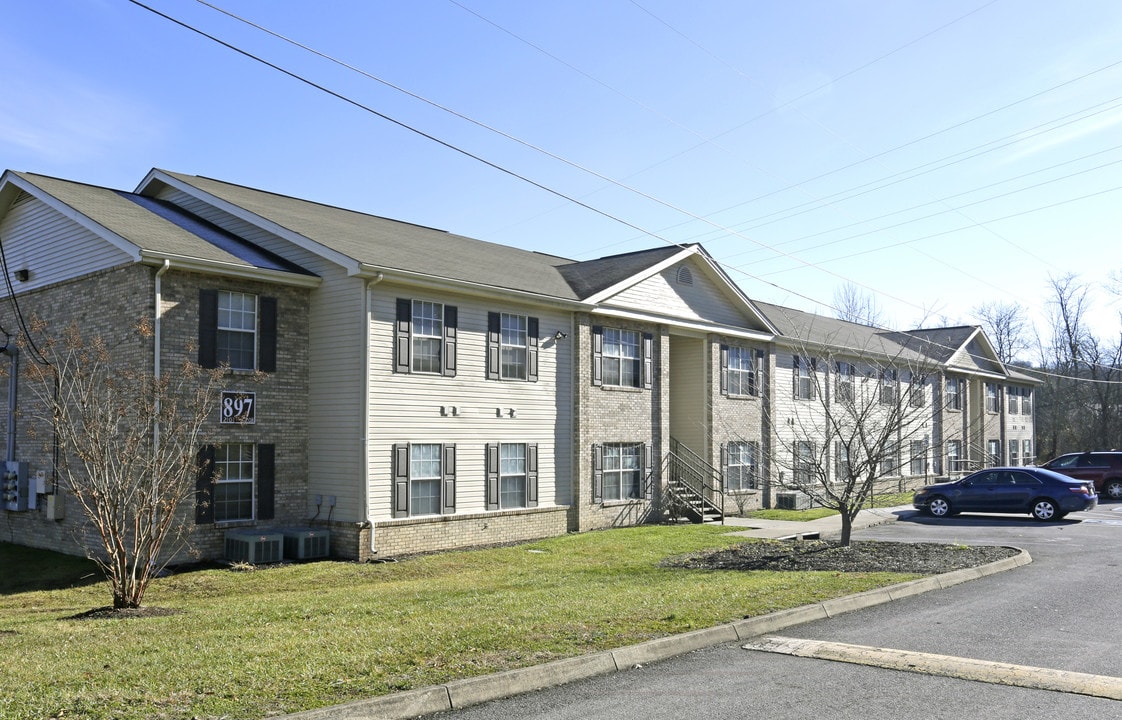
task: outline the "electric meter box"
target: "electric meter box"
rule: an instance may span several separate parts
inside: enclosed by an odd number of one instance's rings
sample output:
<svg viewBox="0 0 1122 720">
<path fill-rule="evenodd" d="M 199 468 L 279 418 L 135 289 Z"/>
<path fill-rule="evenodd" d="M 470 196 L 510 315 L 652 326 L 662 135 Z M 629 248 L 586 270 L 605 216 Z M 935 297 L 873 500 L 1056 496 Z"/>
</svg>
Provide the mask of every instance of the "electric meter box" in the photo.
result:
<svg viewBox="0 0 1122 720">
<path fill-rule="evenodd" d="M 35 495 L 30 492 L 27 462 L 5 461 L 2 474 L 0 474 L 0 498 L 3 502 L 4 509 L 11 511 L 25 511 L 36 508 Z"/>
</svg>

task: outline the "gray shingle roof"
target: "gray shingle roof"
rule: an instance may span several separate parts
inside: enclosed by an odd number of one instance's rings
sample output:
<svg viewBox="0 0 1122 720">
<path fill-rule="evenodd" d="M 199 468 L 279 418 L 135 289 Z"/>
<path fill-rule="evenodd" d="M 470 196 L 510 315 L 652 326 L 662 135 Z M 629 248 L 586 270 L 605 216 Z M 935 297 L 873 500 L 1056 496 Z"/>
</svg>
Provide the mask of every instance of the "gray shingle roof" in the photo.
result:
<svg viewBox="0 0 1122 720">
<path fill-rule="evenodd" d="M 564 279 L 556 268 L 573 262 L 562 258 L 460 236 L 443 231 L 202 177 L 161 171 L 178 181 L 221 199 L 254 215 L 268 220 L 304 238 L 365 265 L 492 287 L 510 289 L 568 300 L 578 300 L 582 298 Z"/>
</svg>

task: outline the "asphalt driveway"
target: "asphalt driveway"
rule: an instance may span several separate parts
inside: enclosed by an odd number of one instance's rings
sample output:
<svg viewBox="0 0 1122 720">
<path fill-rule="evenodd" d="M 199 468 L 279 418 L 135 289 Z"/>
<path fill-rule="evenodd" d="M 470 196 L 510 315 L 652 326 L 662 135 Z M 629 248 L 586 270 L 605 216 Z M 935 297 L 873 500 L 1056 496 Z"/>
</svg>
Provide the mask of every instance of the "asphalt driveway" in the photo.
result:
<svg viewBox="0 0 1122 720">
<path fill-rule="evenodd" d="M 783 637 L 945 656 L 949 658 L 1030 667 L 1061 676 L 1081 674 L 1122 678 L 1122 625 L 1116 620 L 1122 595 L 1122 575 L 1116 570 L 1122 545 L 1122 504 L 1108 503 L 1058 522 L 1040 523 L 1021 516 L 967 515 L 937 520 L 907 510 L 897 511 L 898 521 L 860 530 L 857 539 L 1011 545 L 1027 549 L 1034 561 L 1028 565 L 952 587 L 782 630 Z M 441 715 L 462 720 L 532 718 L 541 720 L 659 718 L 933 718 L 1022 718 L 1056 713 L 1075 718 L 1119 716 L 1119 701 L 1058 691 L 1034 689 L 743 649 L 745 644 L 736 641 L 647 666 Z"/>
</svg>

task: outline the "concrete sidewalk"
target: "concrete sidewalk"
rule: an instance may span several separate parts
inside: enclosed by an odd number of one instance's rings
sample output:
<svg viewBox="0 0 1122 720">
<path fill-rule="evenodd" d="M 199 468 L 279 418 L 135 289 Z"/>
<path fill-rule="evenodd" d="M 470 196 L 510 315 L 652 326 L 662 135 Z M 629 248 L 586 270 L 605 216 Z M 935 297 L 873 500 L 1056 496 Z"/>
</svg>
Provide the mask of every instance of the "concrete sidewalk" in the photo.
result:
<svg viewBox="0 0 1122 720">
<path fill-rule="evenodd" d="M 618 649 L 558 660 L 535 666 L 488 675 L 451 681 L 447 683 L 273 718 L 277 720 L 401 720 L 460 709 L 481 703 L 609 673 L 625 671 L 713 645 L 743 641 L 793 626 L 944 588 L 1031 563 L 1030 555 L 1022 550 L 1019 555 L 985 565 L 924 578 L 718 626 L 661 638 Z M 835 515 L 813 521 L 799 522 L 728 518 L 725 525 L 733 535 L 766 538 L 791 538 L 796 537 L 830 539 L 840 533 L 840 517 Z M 854 530 L 891 522 L 915 512 L 910 506 L 862 510 L 854 522 Z"/>
<path fill-rule="evenodd" d="M 730 517 L 725 518 L 725 526 L 735 528 L 742 526 L 743 530 L 735 530 L 730 534 L 746 537 L 776 539 L 786 539 L 800 537 L 807 539 L 837 539 L 841 532 L 841 515 L 836 514 L 826 517 L 808 521 L 785 521 L 750 518 Z M 866 528 L 895 521 L 902 516 L 908 516 L 916 512 L 910 504 L 895 507 L 866 509 L 860 511 L 854 520 L 852 528 L 854 532 Z"/>
</svg>

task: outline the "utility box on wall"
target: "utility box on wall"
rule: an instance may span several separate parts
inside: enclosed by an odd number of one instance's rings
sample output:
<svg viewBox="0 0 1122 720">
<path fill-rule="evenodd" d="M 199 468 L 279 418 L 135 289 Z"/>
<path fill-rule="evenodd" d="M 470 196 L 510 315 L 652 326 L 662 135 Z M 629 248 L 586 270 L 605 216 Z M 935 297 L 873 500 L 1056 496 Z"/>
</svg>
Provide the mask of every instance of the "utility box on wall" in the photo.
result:
<svg viewBox="0 0 1122 720">
<path fill-rule="evenodd" d="M 28 462 L 6 461 L 0 479 L 0 492 L 5 510 L 13 511 L 25 511 L 36 508 L 35 496 L 30 490 L 28 474 Z"/>
</svg>

